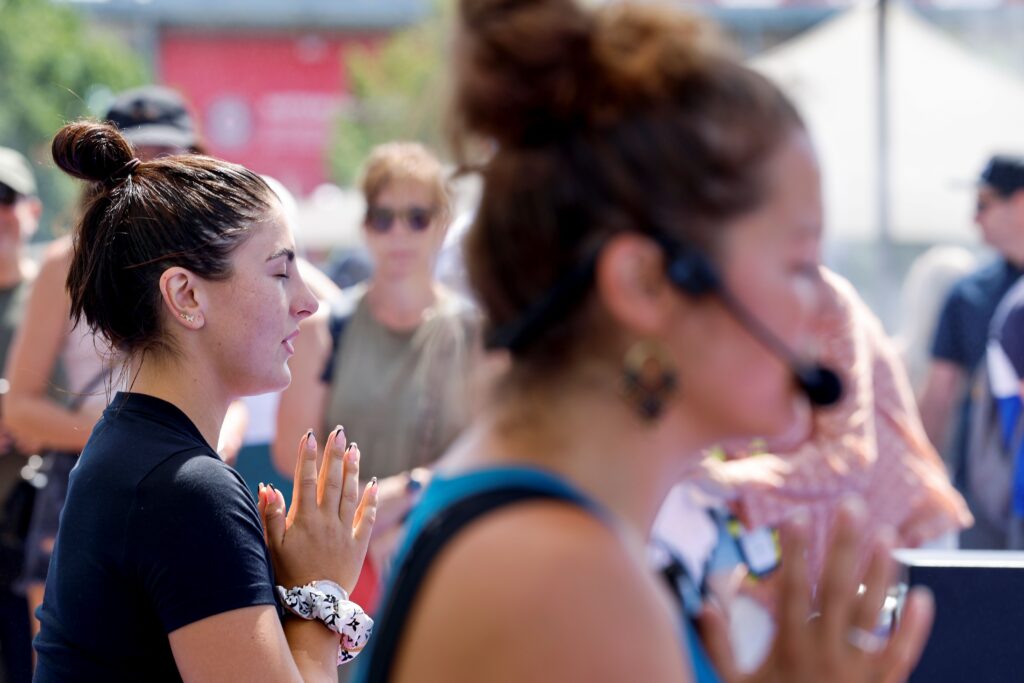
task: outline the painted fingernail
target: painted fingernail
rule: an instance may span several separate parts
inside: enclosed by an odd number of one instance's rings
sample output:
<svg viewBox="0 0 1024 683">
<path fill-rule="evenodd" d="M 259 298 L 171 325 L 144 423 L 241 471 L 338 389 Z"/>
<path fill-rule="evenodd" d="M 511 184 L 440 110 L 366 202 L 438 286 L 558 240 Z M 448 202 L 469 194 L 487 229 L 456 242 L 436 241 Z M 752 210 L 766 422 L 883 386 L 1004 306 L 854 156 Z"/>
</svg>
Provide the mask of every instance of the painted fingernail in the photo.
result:
<svg viewBox="0 0 1024 683">
<path fill-rule="evenodd" d="M 375 475 L 373 478 L 372 476 L 370 483 L 370 487 L 376 487 L 378 483 L 378 479 Z"/>
<path fill-rule="evenodd" d="M 307 450 L 311 450 L 315 452 L 317 448 L 317 444 L 315 436 L 311 429 L 307 434 L 306 446 Z"/>
</svg>

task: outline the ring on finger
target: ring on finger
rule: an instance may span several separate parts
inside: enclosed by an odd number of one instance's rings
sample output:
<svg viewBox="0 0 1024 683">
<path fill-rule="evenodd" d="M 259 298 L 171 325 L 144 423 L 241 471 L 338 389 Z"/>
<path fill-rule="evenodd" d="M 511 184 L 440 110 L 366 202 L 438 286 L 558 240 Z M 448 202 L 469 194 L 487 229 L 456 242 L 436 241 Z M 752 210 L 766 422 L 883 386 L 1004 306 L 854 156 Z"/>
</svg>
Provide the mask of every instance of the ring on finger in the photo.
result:
<svg viewBox="0 0 1024 683">
<path fill-rule="evenodd" d="M 865 629 L 858 627 L 851 627 L 847 630 L 846 639 L 848 644 L 864 653 L 869 655 L 876 654 L 884 648 L 886 643 L 885 639 Z"/>
</svg>

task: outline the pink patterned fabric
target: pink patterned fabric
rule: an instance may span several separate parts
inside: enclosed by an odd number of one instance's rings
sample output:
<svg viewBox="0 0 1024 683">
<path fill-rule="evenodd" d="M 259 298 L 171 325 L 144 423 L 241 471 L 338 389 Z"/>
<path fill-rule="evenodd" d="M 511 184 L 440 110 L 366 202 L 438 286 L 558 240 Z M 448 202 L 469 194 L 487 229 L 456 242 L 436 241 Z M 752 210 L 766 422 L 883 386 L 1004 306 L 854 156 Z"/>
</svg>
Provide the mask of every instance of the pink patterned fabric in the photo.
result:
<svg viewBox="0 0 1024 683">
<path fill-rule="evenodd" d="M 950 484 L 944 465 L 926 438 L 906 374 L 879 321 L 865 305 L 848 281 L 822 268 L 821 293 L 822 306 L 815 322 L 820 360 L 842 374 L 846 393 L 838 405 L 815 413 L 804 425 L 795 425 L 787 436 L 768 444 L 768 453 L 750 456 L 742 463 L 732 460 L 719 464 L 737 495 L 735 504 L 739 517 L 750 527 L 777 525 L 799 508 L 808 511 L 811 522 L 809 569 L 814 582 L 820 576 L 831 526 L 841 500 L 848 494 L 857 494 L 866 500 L 869 532 L 889 526 L 897 531 L 899 545 L 911 547 L 970 525 L 973 520 L 963 499 Z M 765 487 L 764 480 L 782 474 L 782 485 Z M 732 449 L 729 458 L 746 454 Z"/>
</svg>

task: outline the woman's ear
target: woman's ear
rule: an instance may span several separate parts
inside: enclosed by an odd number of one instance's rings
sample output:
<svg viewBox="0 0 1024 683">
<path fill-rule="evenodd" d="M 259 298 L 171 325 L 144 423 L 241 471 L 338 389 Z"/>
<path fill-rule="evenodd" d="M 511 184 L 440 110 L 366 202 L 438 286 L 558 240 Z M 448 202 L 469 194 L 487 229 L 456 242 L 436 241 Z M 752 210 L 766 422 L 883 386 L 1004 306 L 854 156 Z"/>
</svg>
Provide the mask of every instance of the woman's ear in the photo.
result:
<svg viewBox="0 0 1024 683">
<path fill-rule="evenodd" d="M 176 266 L 167 269 L 161 276 L 159 285 L 161 297 L 166 308 L 174 321 L 189 329 L 201 329 L 205 323 L 203 305 L 204 294 L 201 279 L 189 270 Z"/>
<path fill-rule="evenodd" d="M 597 292 L 609 313 L 619 322 L 638 336 L 645 337 L 662 333 L 670 318 L 670 312 L 681 303 L 666 277 L 663 251 L 653 240 L 635 233 L 624 233 L 611 238 L 601 251 L 596 264 L 595 281 Z"/>
</svg>

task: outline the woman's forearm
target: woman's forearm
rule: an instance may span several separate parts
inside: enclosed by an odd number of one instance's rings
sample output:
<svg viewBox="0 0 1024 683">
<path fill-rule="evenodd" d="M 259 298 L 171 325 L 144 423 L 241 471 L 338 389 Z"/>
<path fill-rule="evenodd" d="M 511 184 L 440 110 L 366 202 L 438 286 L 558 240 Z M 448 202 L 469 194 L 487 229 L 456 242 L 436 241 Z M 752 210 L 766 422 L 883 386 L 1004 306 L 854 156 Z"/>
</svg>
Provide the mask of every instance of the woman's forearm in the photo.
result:
<svg viewBox="0 0 1024 683">
<path fill-rule="evenodd" d="M 337 682 L 337 656 L 341 638 L 318 621 L 306 621 L 296 618 L 288 618 L 284 623 L 284 629 L 289 648 L 303 680 L 307 683 L 323 681 L 333 683 Z"/>
<path fill-rule="evenodd" d="M 4 424 L 20 441 L 42 445 L 44 448 L 73 451 L 80 451 L 84 446 L 99 415 L 91 411 L 79 412 L 71 411 L 47 397 L 28 395 L 13 391 L 5 398 L 4 411 Z"/>
</svg>

